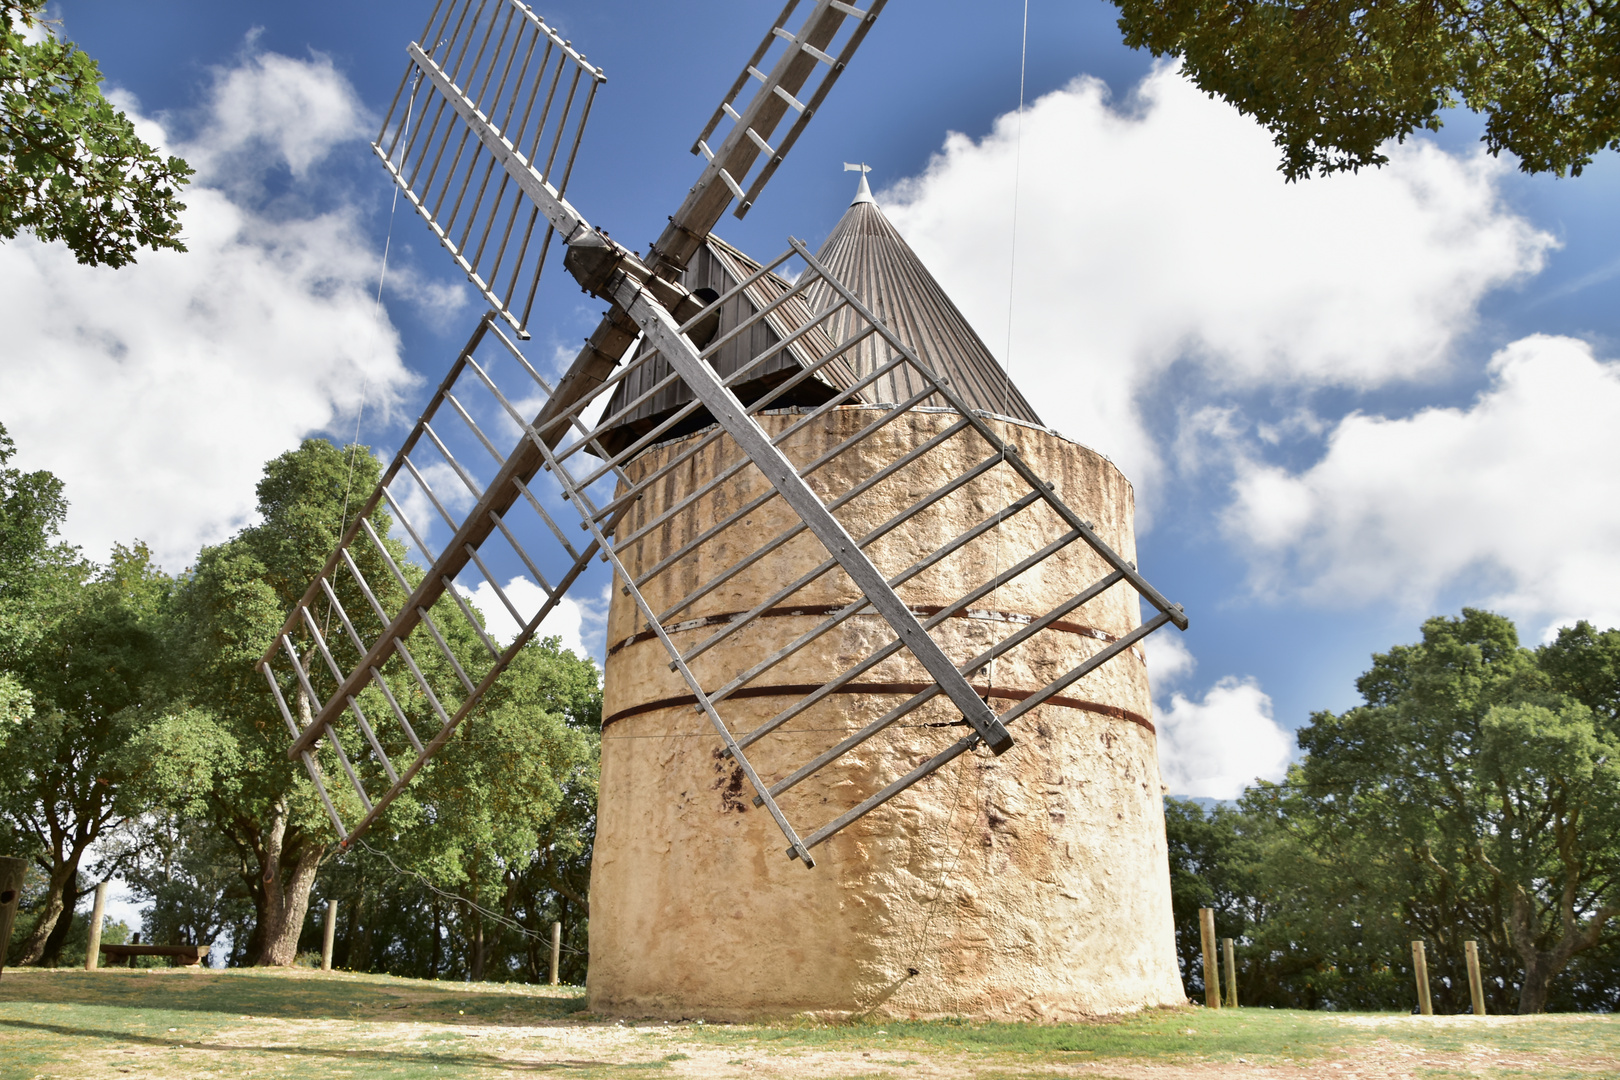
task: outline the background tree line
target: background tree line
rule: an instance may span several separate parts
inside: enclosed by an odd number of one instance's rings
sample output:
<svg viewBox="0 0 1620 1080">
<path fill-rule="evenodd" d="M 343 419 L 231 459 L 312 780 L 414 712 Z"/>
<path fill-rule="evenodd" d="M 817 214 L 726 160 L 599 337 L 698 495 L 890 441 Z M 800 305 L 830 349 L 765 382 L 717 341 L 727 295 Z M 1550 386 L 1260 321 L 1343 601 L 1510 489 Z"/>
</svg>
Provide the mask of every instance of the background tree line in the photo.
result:
<svg viewBox="0 0 1620 1080">
<path fill-rule="evenodd" d="M 567 927 L 563 978 L 583 981 L 602 698 L 594 664 L 539 640 L 360 846 L 340 852 L 304 771 L 285 760 L 285 730 L 253 666 L 341 534 L 380 469 L 366 448 L 310 440 L 267 464 L 257 490 L 261 519 L 171 577 L 137 541 L 97 565 L 55 537 L 68 505 L 57 477 L 9 467 L 15 450 L 0 426 L 0 756 L 0 850 L 32 859 L 36 869 L 9 962 L 48 964 L 82 959 L 84 902 L 96 881 L 120 875 L 149 907 L 142 929 L 150 942 L 227 942 L 226 963 L 284 965 L 318 948 L 323 920 L 308 915 L 335 900 L 337 966 L 432 978 L 537 980 L 546 976 L 551 922 Z M 1479 940 L 1492 1012 L 1615 1008 L 1620 1001 L 1620 772 L 1620 632 L 1579 623 L 1537 649 L 1521 647 L 1511 621 L 1483 611 L 1427 621 L 1421 642 L 1379 654 L 1357 685 L 1365 703 L 1342 714 L 1318 713 L 1298 733 L 1304 756 L 1281 783 L 1256 783 L 1234 805 L 1209 807 L 1171 798 L 1166 806 L 1178 948 L 1189 993 L 1203 992 L 1196 909 L 1214 907 L 1219 935 L 1238 939 L 1240 997 L 1246 1004 L 1312 1008 L 1409 1008 L 1412 998 L 1409 940 L 1428 941 L 1438 1009 L 1467 1008 L 1462 941 Z M 449 604 L 437 620 L 460 663 L 475 676 L 482 659 L 473 630 Z M 420 693 L 402 677 L 392 690 L 416 723 L 431 723 Z M 399 547 L 390 553 L 407 575 L 416 573 Z M 385 537 L 392 522 L 379 511 L 371 523 Z"/>
<path fill-rule="evenodd" d="M 309 917 L 312 905 L 338 901 L 337 955 L 340 966 L 431 977 L 535 979 L 545 977 L 552 920 L 568 927 L 562 976 L 583 979 L 590 846 L 594 827 L 601 693 L 596 666 L 550 640 L 534 640 L 441 754 L 353 851 L 341 852 L 303 767 L 286 760 L 286 729 L 254 665 L 380 475 L 368 449 L 313 440 L 267 463 L 257 490 L 260 522 L 199 553 L 193 566 L 172 577 L 156 565 L 144 544 L 117 546 L 103 566 L 56 538 L 69 504 L 56 476 L 9 467 L 15 448 L 0 426 L 0 760 L 0 852 L 29 858 L 37 868 L 12 944 L 10 963 L 51 964 L 82 957 L 84 934 L 77 912 L 98 881 L 121 876 L 148 907 L 142 931 L 151 942 L 228 942 L 227 963 L 285 965 L 319 944 L 320 920 Z M 447 599 L 436 620 L 465 671 L 488 662 L 459 608 Z M 418 728 L 435 721 L 415 684 L 390 671 L 391 689 Z M 392 540 L 389 554 L 406 577 L 392 582 L 396 605 L 418 571 Z M 379 511 L 370 522 L 386 538 L 392 522 Z M 373 583 L 393 580 L 385 569 L 366 567 Z"/>
<path fill-rule="evenodd" d="M 567 927 L 563 978 L 583 981 L 602 695 L 596 667 L 549 640 L 532 642 L 481 708 L 358 847 L 341 852 L 303 769 L 287 761 L 285 728 L 253 667 L 380 472 L 368 450 L 311 440 L 267 463 L 257 490 L 261 520 L 169 576 L 136 541 L 97 565 L 56 538 L 68 504 L 57 477 L 9 467 L 15 448 L 0 426 L 0 757 L 0 852 L 28 857 L 36 868 L 9 962 L 49 964 L 82 959 L 84 902 L 96 881 L 120 875 L 146 905 L 146 941 L 226 943 L 226 963 L 284 965 L 318 948 L 324 920 L 308 917 L 335 900 L 337 966 L 432 978 L 541 980 L 547 973 L 551 922 Z M 1281 783 L 1256 783 L 1232 806 L 1166 801 L 1178 949 L 1189 994 L 1203 992 L 1196 909 L 1214 907 L 1219 935 L 1236 938 L 1243 1003 L 1308 1008 L 1410 1008 L 1410 939 L 1426 940 L 1439 1010 L 1467 1008 L 1462 941 L 1479 940 L 1492 1012 L 1615 1008 L 1620 1002 L 1620 632 L 1579 623 L 1537 649 L 1522 647 L 1508 619 L 1466 608 L 1459 617 L 1428 620 L 1420 642 L 1378 655 L 1357 685 L 1365 703 L 1342 714 L 1316 713 L 1297 735 L 1305 755 Z M 458 660 L 475 678 L 486 658 L 459 610 L 447 602 L 437 621 Z M 434 722 L 411 680 L 390 675 L 392 691 L 417 726 Z M 397 546 L 401 592 L 417 571 Z M 379 511 L 371 524 L 384 537 L 392 523 Z"/>
<path fill-rule="evenodd" d="M 1297 734 L 1304 756 L 1281 783 L 1256 783 L 1233 805 L 1211 807 L 1171 798 L 1166 805 L 1178 950 L 1188 991 L 1197 999 L 1204 989 L 1196 909 L 1214 908 L 1218 936 L 1236 938 L 1241 1004 L 1340 1009 L 1407 1009 L 1416 1001 L 1409 941 L 1424 938 L 1437 1012 L 1467 1012 L 1469 997 L 1463 942 L 1478 940 L 1491 1013 L 1615 1009 L 1620 1003 L 1620 884 L 1620 633 L 1581 622 L 1534 650 L 1521 646 L 1510 620 L 1466 608 L 1459 617 L 1428 619 L 1420 642 L 1377 655 L 1357 685 L 1365 703 L 1342 714 L 1318 713 Z"/>
</svg>

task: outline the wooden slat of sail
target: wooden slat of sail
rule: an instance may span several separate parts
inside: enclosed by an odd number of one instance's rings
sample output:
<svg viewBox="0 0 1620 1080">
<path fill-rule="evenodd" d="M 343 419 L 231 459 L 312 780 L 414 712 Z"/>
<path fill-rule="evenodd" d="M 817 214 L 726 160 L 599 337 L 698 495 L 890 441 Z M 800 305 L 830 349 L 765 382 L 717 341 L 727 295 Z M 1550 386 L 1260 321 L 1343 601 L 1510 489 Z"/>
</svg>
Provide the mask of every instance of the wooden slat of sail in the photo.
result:
<svg viewBox="0 0 1620 1080">
<path fill-rule="evenodd" d="M 816 256 L 895 331 L 896 335 L 938 374 L 948 379 L 971 408 L 1046 426 L 926 267 L 874 202 L 862 197 L 852 204 Z M 905 367 L 896 376 L 879 381 L 866 394 L 876 401 L 901 402 L 922 388 Z M 889 357 L 876 338 L 846 354 L 859 375 L 867 374 Z M 840 341 L 865 326 L 847 310 L 829 319 L 829 331 Z M 820 281 L 808 291 L 811 309 L 821 311 L 835 299 L 829 286 Z"/>
<path fill-rule="evenodd" d="M 711 362 L 721 377 L 728 376 L 809 322 L 812 310 L 802 294 L 771 311 L 753 329 L 722 348 Z M 710 288 L 720 295 L 760 270 L 760 264 L 719 238 L 711 236 L 690 263 L 683 283 L 691 290 Z M 757 376 L 733 389 L 746 405 L 836 347 L 824 328 L 819 325 L 757 368 Z M 656 394 L 610 430 L 602 445 L 614 453 L 693 399 L 687 385 L 677 382 Z M 778 401 L 780 406 L 817 405 L 848 389 L 858 380 L 849 364 L 839 357 Z M 773 273 L 760 278 L 741 295 L 723 304 L 717 333 L 721 335 L 792 289 L 790 282 Z M 611 415 L 668 376 L 671 368 L 660 356 L 640 366 L 617 387 L 606 412 Z M 670 439 L 705 427 L 715 422 L 706 410 L 701 409 L 668 431 Z"/>
</svg>

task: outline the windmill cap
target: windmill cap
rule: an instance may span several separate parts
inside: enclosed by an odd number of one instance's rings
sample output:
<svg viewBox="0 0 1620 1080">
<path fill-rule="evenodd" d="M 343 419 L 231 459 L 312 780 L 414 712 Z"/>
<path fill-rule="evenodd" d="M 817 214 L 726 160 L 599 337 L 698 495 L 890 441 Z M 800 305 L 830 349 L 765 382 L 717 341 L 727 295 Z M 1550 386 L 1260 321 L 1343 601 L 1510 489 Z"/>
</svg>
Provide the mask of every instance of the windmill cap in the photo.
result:
<svg viewBox="0 0 1620 1080">
<path fill-rule="evenodd" d="M 869 186 L 866 174 L 862 172 L 860 176 L 857 192 L 850 205 L 852 206 L 864 203 L 877 205 Z"/>
<path fill-rule="evenodd" d="M 864 203 L 876 206 L 867 179 L 867 175 L 870 171 L 870 167 L 863 162 L 858 164 L 845 162 L 843 167 L 845 172 L 856 171 L 860 172 L 860 178 L 857 192 L 850 205 L 852 206 Z"/>
</svg>

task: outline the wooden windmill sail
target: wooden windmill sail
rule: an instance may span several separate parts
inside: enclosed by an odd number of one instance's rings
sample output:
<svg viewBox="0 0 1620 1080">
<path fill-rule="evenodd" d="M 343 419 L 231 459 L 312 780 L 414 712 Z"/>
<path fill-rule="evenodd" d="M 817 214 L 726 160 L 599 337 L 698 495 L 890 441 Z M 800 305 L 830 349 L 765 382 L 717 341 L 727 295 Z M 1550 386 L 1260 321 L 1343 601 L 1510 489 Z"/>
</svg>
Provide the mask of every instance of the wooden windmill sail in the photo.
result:
<svg viewBox="0 0 1620 1080">
<path fill-rule="evenodd" d="M 722 753 L 807 867 L 815 847 L 971 749 L 1010 750 L 1010 725 L 1183 615 L 1067 501 L 1061 484 L 1035 469 L 991 413 L 1036 422 L 979 343 L 941 369 L 937 343 L 973 334 L 947 300 L 917 312 L 874 311 L 863 298 L 860 252 L 885 241 L 880 232 L 814 253 L 794 239 L 778 257 L 757 263 L 710 235 L 728 205 L 745 214 L 881 13 L 885 1 L 790 0 L 695 144 L 707 163 L 647 255 L 638 257 L 593 226 L 563 193 L 602 72 L 517 0 L 441 0 L 418 43 L 375 148 L 397 182 L 490 305 L 380 482 L 260 663 L 293 741 L 345 843 L 367 828 L 445 743 L 596 559 L 607 562 L 646 642 L 657 642 L 680 700 L 719 737 Z M 834 816 L 789 819 L 780 797 L 874 740 L 891 739 L 944 706 L 960 737 L 895 775 L 881 777 Z M 567 371 L 551 379 L 519 347 L 547 253 L 557 243 L 575 280 L 613 306 Z M 997 662 L 1066 627 L 1074 613 L 1118 590 L 1141 596 L 1155 612 L 1146 622 L 1102 639 L 1013 699 L 984 685 Z M 899 671 L 907 695 L 868 721 L 762 776 L 752 760 L 780 730 L 879 671 Z M 998 632 L 965 654 L 955 625 L 1061 553 L 1080 550 L 1096 577 L 1070 583 L 1046 608 L 997 623 Z M 805 622 L 739 667 L 713 661 L 786 610 Z M 510 644 L 491 639 L 466 596 L 485 584 L 522 629 Z M 996 502 L 947 535 L 934 526 L 955 495 L 993 479 Z M 458 659 L 434 618 L 435 608 L 466 620 L 487 655 L 469 668 Z M 814 686 L 781 680 L 799 658 L 836 640 L 842 663 Z M 499 566 L 520 564 L 547 599 L 529 614 L 499 587 Z M 401 566 L 371 521 L 383 509 L 400 522 L 425 564 Z M 347 820 L 325 785 L 318 753 L 343 771 L 354 793 Z M 781 707 L 746 729 L 731 722 L 736 703 L 764 697 Z M 891 454 L 896 422 L 922 416 L 930 434 Z M 809 459 L 796 451 L 801 433 L 838 429 L 842 436 Z M 679 490 L 680 471 L 699 459 L 718 466 L 699 486 Z M 382 563 L 400 600 L 390 601 L 360 567 Z M 738 583 L 792 565 L 793 574 L 741 593 Z M 926 580 L 940 597 L 921 607 L 902 594 Z M 437 652 L 449 674 L 436 681 L 417 657 Z M 440 520 L 449 539 L 436 546 L 418 510 Z M 896 541 L 938 534 L 923 550 Z M 646 452 L 687 439 L 654 461 Z"/>
</svg>

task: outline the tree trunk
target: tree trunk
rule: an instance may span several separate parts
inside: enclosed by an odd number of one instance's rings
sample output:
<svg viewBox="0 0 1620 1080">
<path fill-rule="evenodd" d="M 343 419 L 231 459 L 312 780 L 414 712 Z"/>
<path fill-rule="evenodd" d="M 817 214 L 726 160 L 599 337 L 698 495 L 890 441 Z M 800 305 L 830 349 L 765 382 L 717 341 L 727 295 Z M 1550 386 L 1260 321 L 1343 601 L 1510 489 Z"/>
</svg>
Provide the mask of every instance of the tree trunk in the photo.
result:
<svg viewBox="0 0 1620 1080">
<path fill-rule="evenodd" d="M 240 966 L 248 967 L 257 965 L 263 949 L 265 919 L 263 912 L 262 898 L 256 896 L 256 917 L 249 932 L 238 950 Z"/>
<path fill-rule="evenodd" d="M 565 943 L 567 935 L 571 925 L 570 918 L 569 902 L 566 896 L 558 895 L 558 922 L 562 924 Z M 559 960 L 559 981 L 571 985 L 570 980 L 562 977 L 561 969 L 570 963 L 566 953 Z"/>
<path fill-rule="evenodd" d="M 262 950 L 257 960 L 259 966 L 288 966 L 295 962 L 298 942 L 307 913 L 309 898 L 324 851 L 324 845 L 299 845 L 290 871 L 284 867 L 287 814 L 286 800 L 278 800 L 272 808 L 270 826 L 266 829 L 261 881 L 264 893 L 264 913 L 261 920 Z"/>
<path fill-rule="evenodd" d="M 1590 915 L 1583 925 L 1576 919 L 1574 908 L 1576 877 L 1573 873 L 1568 876 L 1562 896 L 1559 914 L 1563 933 L 1550 950 L 1535 948 L 1538 922 L 1531 893 L 1522 886 L 1517 887 L 1513 900 L 1510 924 L 1513 942 L 1522 962 L 1524 973 L 1518 1008 L 1519 1015 L 1531 1015 L 1545 1011 L 1551 979 L 1563 971 L 1574 956 L 1597 945 L 1606 926 L 1620 911 L 1620 907 L 1605 906 Z"/>
<path fill-rule="evenodd" d="M 301 852 L 284 885 L 275 890 L 276 901 L 272 909 L 274 913 L 266 930 L 263 953 L 258 963 L 265 966 L 289 966 L 296 960 L 297 946 L 307 914 L 309 900 L 323 852 L 319 849 L 307 849 Z"/>
<path fill-rule="evenodd" d="M 1568 933 L 1550 950 L 1538 950 L 1527 945 L 1519 950 L 1523 964 L 1523 980 L 1517 1009 L 1520 1016 L 1545 1012 L 1551 979 L 1563 972 L 1575 954 L 1596 944 L 1597 934 L 1608 921 L 1608 916 L 1601 921 L 1589 929 L 1597 932 L 1576 934 Z"/>
<path fill-rule="evenodd" d="M 437 979 L 439 974 L 441 959 L 442 921 L 442 910 L 439 900 L 434 900 L 432 904 L 433 922 L 429 974 L 429 979 Z"/>
<path fill-rule="evenodd" d="M 475 848 L 469 880 L 469 903 L 472 928 L 469 944 L 469 976 L 472 981 L 482 981 L 484 970 L 484 932 L 482 916 L 477 907 L 479 892 L 480 867 L 478 860 L 478 853 Z"/>
<path fill-rule="evenodd" d="M 78 886 L 78 875 L 75 871 L 64 884 L 62 902 L 62 911 L 47 939 L 39 962 L 41 966 L 59 966 L 62 951 L 73 924 L 77 902 L 83 894 Z"/>
<path fill-rule="evenodd" d="M 357 956 L 356 945 L 359 923 L 359 914 L 360 894 L 350 895 L 345 906 L 345 917 L 344 930 L 336 954 L 341 957 L 340 968 L 351 971 L 356 970 L 355 960 Z"/>
<path fill-rule="evenodd" d="M 64 909 L 64 898 L 67 882 L 76 876 L 77 864 L 76 858 L 72 863 L 54 866 L 49 874 L 44 905 L 34 927 L 22 945 L 16 962 L 17 966 L 42 964 L 48 941 Z"/>
<path fill-rule="evenodd" d="M 1529 1015 L 1544 1012 L 1551 978 L 1556 974 L 1545 953 L 1534 953 L 1525 959 L 1524 978 L 1521 988 L 1518 1011 L 1519 1015 Z"/>
<path fill-rule="evenodd" d="M 356 894 L 353 905 L 352 942 L 350 953 L 350 969 L 354 971 L 365 972 L 370 970 L 371 933 L 372 925 L 367 908 L 367 900 L 363 881 Z"/>
</svg>

